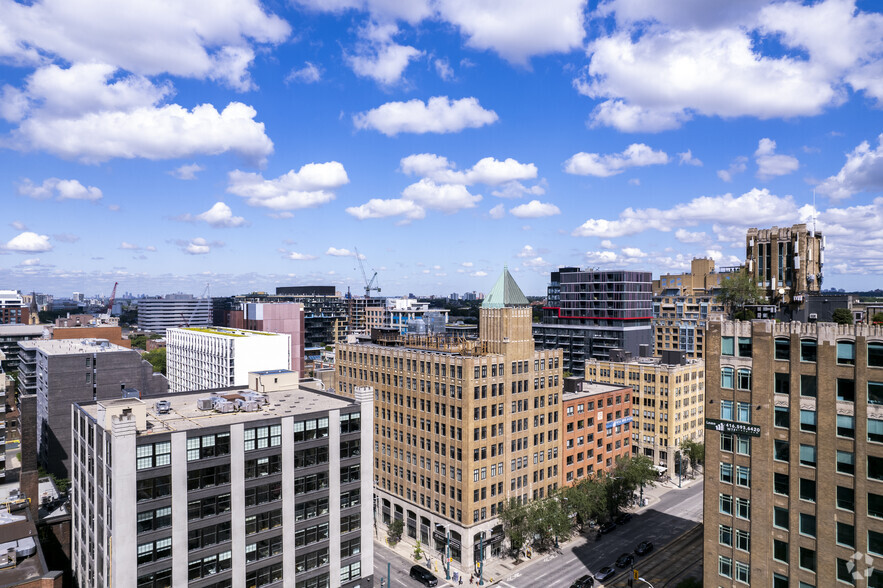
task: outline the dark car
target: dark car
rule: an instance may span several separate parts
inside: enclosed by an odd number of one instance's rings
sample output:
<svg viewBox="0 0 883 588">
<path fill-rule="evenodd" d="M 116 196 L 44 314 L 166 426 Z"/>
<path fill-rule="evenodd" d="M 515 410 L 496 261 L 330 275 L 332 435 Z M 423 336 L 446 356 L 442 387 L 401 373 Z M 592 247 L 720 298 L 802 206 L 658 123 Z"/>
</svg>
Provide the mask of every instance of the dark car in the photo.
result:
<svg viewBox="0 0 883 588">
<path fill-rule="evenodd" d="M 619 556 L 620 557 L 616 560 L 615 565 L 620 568 L 624 568 L 633 565 L 635 559 L 633 555 L 628 553 L 624 553 Z"/>
<path fill-rule="evenodd" d="M 595 579 L 602 582 L 614 576 L 616 572 L 614 568 L 609 566 L 605 566 L 598 571 L 595 575 Z"/>
<path fill-rule="evenodd" d="M 599 532 L 602 534 L 606 534 L 610 532 L 616 528 L 616 523 L 612 522 L 606 522 L 599 527 Z"/>
<path fill-rule="evenodd" d="M 638 555 L 642 556 L 650 552 L 653 548 L 653 544 L 648 541 L 643 541 L 635 548 L 634 552 Z"/>
<path fill-rule="evenodd" d="M 614 522 L 618 525 L 623 525 L 628 522 L 632 519 L 632 513 L 623 513 L 614 519 Z"/>
<path fill-rule="evenodd" d="M 592 588 L 594 585 L 594 578 L 590 575 L 585 575 L 578 579 L 572 584 L 570 588 Z"/>
<path fill-rule="evenodd" d="M 420 582 L 425 586 L 430 588 L 438 586 L 438 580 L 428 569 L 420 565 L 413 565 L 410 571 L 410 577 Z"/>
</svg>

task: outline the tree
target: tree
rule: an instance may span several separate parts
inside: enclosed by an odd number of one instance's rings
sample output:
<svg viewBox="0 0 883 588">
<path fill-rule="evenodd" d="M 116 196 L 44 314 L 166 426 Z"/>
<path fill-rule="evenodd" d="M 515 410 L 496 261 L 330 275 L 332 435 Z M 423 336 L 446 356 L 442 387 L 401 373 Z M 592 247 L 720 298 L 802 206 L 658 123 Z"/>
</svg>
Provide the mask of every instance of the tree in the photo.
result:
<svg viewBox="0 0 883 588">
<path fill-rule="evenodd" d="M 754 314 L 745 306 L 756 304 L 763 299 L 763 292 L 757 284 L 752 274 L 744 269 L 722 279 L 716 300 L 727 308 L 731 317 L 743 320 L 753 318 Z"/>
<path fill-rule="evenodd" d="M 683 453 L 690 462 L 691 466 L 695 468 L 695 464 L 701 464 L 704 460 L 705 448 L 704 443 L 698 443 L 689 439 L 685 439 L 680 443 L 680 448 Z"/>
<path fill-rule="evenodd" d="M 610 517 L 614 516 L 629 504 L 633 495 L 638 488 L 648 485 L 652 486 L 657 477 L 657 473 L 650 458 L 642 455 L 632 457 L 630 456 L 618 460 L 614 468 L 607 473 L 606 480 L 607 510 Z"/>
<path fill-rule="evenodd" d="M 421 543 L 419 539 L 416 542 L 415 550 L 414 551 L 413 556 L 415 560 L 421 560 L 423 556 L 423 552 L 421 548 Z"/>
<path fill-rule="evenodd" d="M 530 532 L 530 525 L 529 512 L 527 506 L 515 498 L 510 498 L 508 503 L 504 503 L 503 507 L 500 510 L 498 516 L 503 526 L 504 533 L 509 541 L 511 551 L 518 562 L 520 550 L 526 545 Z"/>
<path fill-rule="evenodd" d="M 562 499 L 564 494 L 553 494 L 548 498 L 530 503 L 528 508 L 529 534 L 535 536 L 539 536 L 540 547 L 547 547 L 556 539 L 569 537 L 572 527 L 570 517 Z"/>
<path fill-rule="evenodd" d="M 877 312 L 872 318 L 872 323 L 877 324 L 883 324 L 883 312 Z"/>
<path fill-rule="evenodd" d="M 397 544 L 401 539 L 404 528 L 402 520 L 394 518 L 388 526 L 387 531 L 387 538 L 389 543 L 393 545 Z"/>
<path fill-rule="evenodd" d="M 601 518 L 606 512 L 606 491 L 604 487 L 603 478 L 588 477 L 581 480 L 575 485 L 565 489 L 564 494 L 567 500 L 567 508 L 569 512 L 576 516 L 577 523 L 582 527 L 586 525 L 591 521 Z"/>
<path fill-rule="evenodd" d="M 152 364 L 154 372 L 159 372 L 165 375 L 166 373 L 166 361 L 167 359 L 166 348 L 159 348 L 143 354 L 142 358 Z"/>
<path fill-rule="evenodd" d="M 846 308 L 838 308 L 833 311 L 832 315 L 832 319 L 834 323 L 845 325 L 849 325 L 853 324 L 853 316 L 850 310 Z"/>
</svg>

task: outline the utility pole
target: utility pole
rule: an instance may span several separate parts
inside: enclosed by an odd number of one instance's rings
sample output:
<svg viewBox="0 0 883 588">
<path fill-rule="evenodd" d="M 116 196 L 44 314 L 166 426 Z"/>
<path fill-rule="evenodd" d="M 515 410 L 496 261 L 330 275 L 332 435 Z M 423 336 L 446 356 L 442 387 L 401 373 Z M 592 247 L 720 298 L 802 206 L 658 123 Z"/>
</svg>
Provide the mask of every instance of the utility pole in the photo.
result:
<svg viewBox="0 0 883 588">
<path fill-rule="evenodd" d="M 446 552 L 445 557 L 446 575 L 446 579 L 449 580 L 451 579 L 450 566 L 451 561 L 450 550 L 450 529 L 446 529 Z"/>
</svg>

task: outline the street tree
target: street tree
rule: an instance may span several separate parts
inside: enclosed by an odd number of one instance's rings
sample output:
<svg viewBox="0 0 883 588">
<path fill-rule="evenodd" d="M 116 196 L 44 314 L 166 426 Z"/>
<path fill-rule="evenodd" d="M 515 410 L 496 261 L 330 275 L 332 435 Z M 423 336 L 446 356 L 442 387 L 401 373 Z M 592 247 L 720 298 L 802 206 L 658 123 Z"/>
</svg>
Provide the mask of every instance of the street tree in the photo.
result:
<svg viewBox="0 0 883 588">
<path fill-rule="evenodd" d="M 609 516 L 614 516 L 629 504 L 634 494 L 637 489 L 648 485 L 652 486 L 657 477 L 657 473 L 650 458 L 642 455 L 630 456 L 618 459 L 613 469 L 608 471 L 605 477 L 605 485 L 607 500 L 607 511 Z"/>
<path fill-rule="evenodd" d="M 684 455 L 689 461 L 692 468 L 695 469 L 696 464 L 701 464 L 704 460 L 705 448 L 704 443 L 696 442 L 690 439 L 685 439 L 680 443 L 680 448 Z"/>
<path fill-rule="evenodd" d="M 510 498 L 499 511 L 498 516 L 502 524 L 504 533 L 509 542 L 511 551 L 516 561 L 518 561 L 521 550 L 529 540 L 531 528 L 530 521 L 530 514 L 526 505 L 521 503 L 517 498 Z"/>
<path fill-rule="evenodd" d="M 528 508 L 529 513 L 528 517 L 531 535 L 539 537 L 540 548 L 548 547 L 560 538 L 565 538 L 569 537 L 572 525 L 569 513 L 566 508 L 563 493 L 552 495 L 545 499 L 531 502 Z"/>
<path fill-rule="evenodd" d="M 747 306 L 759 303 L 764 297 L 763 292 L 757 284 L 752 274 L 745 269 L 731 274 L 725 274 L 720 284 L 720 288 L 716 298 L 717 301 L 725 306 L 731 318 L 739 320 L 749 320 L 754 318 L 754 313 Z"/>
<path fill-rule="evenodd" d="M 832 319 L 834 323 L 845 325 L 853 325 L 853 316 L 850 310 L 846 308 L 836 308 L 832 313 Z"/>
<path fill-rule="evenodd" d="M 403 522 L 400 519 L 394 518 L 387 527 L 387 536 L 388 542 L 392 545 L 397 544 L 401 539 L 404 528 Z"/>
<path fill-rule="evenodd" d="M 576 515 L 576 520 L 581 528 L 589 523 L 602 517 L 606 512 L 606 493 L 603 477 L 586 477 L 573 486 L 564 489 L 564 493 L 567 499 L 567 505 L 569 512 Z"/>
</svg>

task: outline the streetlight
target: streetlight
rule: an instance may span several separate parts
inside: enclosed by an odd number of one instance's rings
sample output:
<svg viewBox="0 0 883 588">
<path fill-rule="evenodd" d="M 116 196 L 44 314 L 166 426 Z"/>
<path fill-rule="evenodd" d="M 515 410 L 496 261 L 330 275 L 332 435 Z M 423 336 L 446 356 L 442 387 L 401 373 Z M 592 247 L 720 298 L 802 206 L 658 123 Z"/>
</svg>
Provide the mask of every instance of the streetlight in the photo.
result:
<svg viewBox="0 0 883 588">
<path fill-rule="evenodd" d="M 643 578 L 639 578 L 641 577 L 637 578 L 639 581 L 643 582 L 652 588 L 654 588 L 652 584 Z"/>
<path fill-rule="evenodd" d="M 450 529 L 446 526 L 446 554 L 445 559 L 446 575 L 446 579 L 449 580 L 451 579 L 450 566 L 450 562 L 451 558 L 450 553 Z"/>
</svg>

